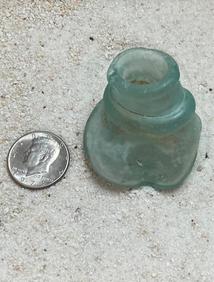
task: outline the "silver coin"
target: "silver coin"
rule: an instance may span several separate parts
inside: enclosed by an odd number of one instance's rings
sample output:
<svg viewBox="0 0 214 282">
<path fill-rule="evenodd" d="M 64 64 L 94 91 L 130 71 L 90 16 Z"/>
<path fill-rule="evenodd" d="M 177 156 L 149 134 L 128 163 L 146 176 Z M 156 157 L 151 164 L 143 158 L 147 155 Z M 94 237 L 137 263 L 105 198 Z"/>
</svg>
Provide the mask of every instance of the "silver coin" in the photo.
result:
<svg viewBox="0 0 214 282">
<path fill-rule="evenodd" d="M 36 131 L 27 134 L 23 136 L 14 143 L 9 152 L 8 157 L 8 168 L 11 175 L 14 180 L 19 184 L 24 187 L 35 189 L 43 188 L 48 187 L 54 184 L 62 178 L 66 171 L 69 165 L 70 157 L 68 149 L 66 145 L 62 139 L 54 134 L 49 132 L 41 131 Z"/>
</svg>

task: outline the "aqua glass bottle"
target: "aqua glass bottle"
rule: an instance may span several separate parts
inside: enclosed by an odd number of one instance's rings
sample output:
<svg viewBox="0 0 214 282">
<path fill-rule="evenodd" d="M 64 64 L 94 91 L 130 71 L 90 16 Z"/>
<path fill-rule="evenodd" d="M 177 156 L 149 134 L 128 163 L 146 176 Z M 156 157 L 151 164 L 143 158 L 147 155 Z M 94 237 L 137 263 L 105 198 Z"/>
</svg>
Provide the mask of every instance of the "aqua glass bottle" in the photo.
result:
<svg viewBox="0 0 214 282">
<path fill-rule="evenodd" d="M 179 187 L 190 172 L 194 163 L 197 153 L 201 128 L 201 120 L 195 112 L 195 101 L 191 93 L 180 84 L 179 79 L 180 75 L 178 65 L 172 57 L 161 51 L 142 48 L 135 48 L 124 51 L 115 58 L 109 68 L 107 76 L 108 82 L 103 98 L 95 107 L 86 124 L 84 138 L 84 148 L 86 156 L 95 172 L 109 182 L 123 187 L 137 187 L 148 185 L 158 189 L 169 189 Z"/>
</svg>

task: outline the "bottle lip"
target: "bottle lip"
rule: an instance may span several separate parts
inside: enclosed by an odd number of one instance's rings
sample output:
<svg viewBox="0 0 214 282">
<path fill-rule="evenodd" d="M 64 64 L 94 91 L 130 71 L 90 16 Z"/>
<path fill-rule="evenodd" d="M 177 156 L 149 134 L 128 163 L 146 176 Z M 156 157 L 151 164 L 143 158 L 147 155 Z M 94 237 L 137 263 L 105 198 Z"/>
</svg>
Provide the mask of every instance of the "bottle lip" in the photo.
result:
<svg viewBox="0 0 214 282">
<path fill-rule="evenodd" d="M 107 72 L 107 78 L 108 82 L 116 80 L 120 82 L 126 89 L 129 88 L 133 89 L 135 91 L 140 91 L 141 93 L 145 93 L 158 92 L 167 87 L 174 84 L 179 80 L 180 76 L 179 68 L 177 62 L 168 54 L 162 51 L 156 49 L 152 49 L 140 47 L 136 47 L 138 48 L 131 48 L 124 51 L 118 54 L 114 59 L 110 65 L 110 66 Z M 124 78 L 123 78 L 118 70 L 118 63 L 121 59 L 122 58 L 133 53 L 133 54 L 138 52 L 140 51 L 146 53 L 154 54 L 160 56 L 167 65 L 167 69 L 166 73 L 161 79 L 151 83 L 147 84 L 139 85 L 141 84 L 135 84 Z"/>
</svg>

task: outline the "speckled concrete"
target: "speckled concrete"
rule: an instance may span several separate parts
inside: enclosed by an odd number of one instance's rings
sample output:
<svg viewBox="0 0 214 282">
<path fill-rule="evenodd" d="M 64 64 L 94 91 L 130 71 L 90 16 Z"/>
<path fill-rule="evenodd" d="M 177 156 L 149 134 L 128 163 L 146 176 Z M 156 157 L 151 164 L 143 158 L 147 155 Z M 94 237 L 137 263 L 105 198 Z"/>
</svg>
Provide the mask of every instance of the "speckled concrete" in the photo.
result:
<svg viewBox="0 0 214 282">
<path fill-rule="evenodd" d="M 0 0 L 0 149 L 0 282 L 20 281 L 27 282 L 36 281 L 109 282 L 174 281 L 214 282 L 214 179 L 213 168 L 214 124 L 213 116 L 214 94 L 213 76 L 214 40 L 213 28 L 214 24 L 214 0 L 182 0 L 178 1 L 162 0 L 147 1 L 127 0 L 72 0 L 68 1 L 52 0 Z M 82 149 L 82 141 L 84 125 L 95 104 L 101 99 L 106 82 L 106 71 L 113 57 L 120 51 L 132 46 L 141 46 L 161 49 L 171 54 L 180 64 L 182 84 L 194 94 L 203 124 L 203 129 L 198 158 L 190 176 L 181 188 L 170 193 L 160 193 L 148 187 L 132 192 L 115 191 L 97 179 L 85 165 Z M 46 190 L 34 192 L 19 187 L 9 178 L 6 167 L 6 158 L 8 150 L 16 138 L 28 131 L 41 129 L 52 131 L 62 136 L 69 146 L 72 158 L 71 165 L 64 179 L 56 185 Z"/>
</svg>

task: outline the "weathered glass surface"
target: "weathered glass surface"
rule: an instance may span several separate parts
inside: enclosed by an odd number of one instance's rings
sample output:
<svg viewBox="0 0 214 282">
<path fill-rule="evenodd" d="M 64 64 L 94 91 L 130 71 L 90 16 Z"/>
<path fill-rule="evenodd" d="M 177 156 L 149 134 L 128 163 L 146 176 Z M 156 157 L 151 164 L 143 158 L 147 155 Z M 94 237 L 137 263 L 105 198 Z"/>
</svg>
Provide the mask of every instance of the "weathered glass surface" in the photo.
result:
<svg viewBox="0 0 214 282">
<path fill-rule="evenodd" d="M 108 82 L 103 98 L 96 106 L 89 118 L 86 125 L 84 137 L 84 147 L 86 156 L 95 172 L 110 182 L 121 186 L 132 187 L 138 187 L 142 185 L 148 185 L 160 189 L 169 189 L 179 186 L 190 172 L 196 157 L 201 129 L 201 122 L 195 111 L 195 101 L 191 93 L 186 89 L 182 87 L 179 81 L 179 68 L 174 59 L 166 53 L 156 50 L 141 48 L 135 48 L 124 51 L 115 58 L 109 68 L 107 76 Z"/>
</svg>

